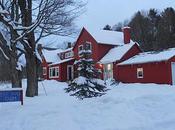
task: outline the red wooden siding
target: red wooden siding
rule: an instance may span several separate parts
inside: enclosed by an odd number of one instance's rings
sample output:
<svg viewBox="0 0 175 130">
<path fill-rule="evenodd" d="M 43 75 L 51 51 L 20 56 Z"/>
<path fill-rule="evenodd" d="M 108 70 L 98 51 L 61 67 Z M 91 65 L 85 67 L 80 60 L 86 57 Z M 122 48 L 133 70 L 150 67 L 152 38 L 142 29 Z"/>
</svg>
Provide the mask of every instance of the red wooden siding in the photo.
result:
<svg viewBox="0 0 175 130">
<path fill-rule="evenodd" d="M 97 42 L 85 28 L 84 27 L 73 49 L 74 53 L 74 55 L 75 59 L 79 59 L 80 58 L 78 54 L 78 47 L 84 43 L 87 42 L 91 42 L 92 50 L 92 57 L 95 62 L 98 62 L 111 48 L 115 46 L 106 45 L 98 44 Z"/>
<path fill-rule="evenodd" d="M 46 67 L 46 75 L 43 75 L 42 79 L 43 78 L 49 80 L 48 74 L 49 70 L 48 64 L 45 59 L 43 59 L 42 66 L 42 67 Z"/>
<path fill-rule="evenodd" d="M 171 63 L 174 62 L 175 62 L 175 56 L 170 59 L 168 61 L 169 65 L 168 63 L 169 66 L 168 66 L 170 69 L 170 74 L 169 74 L 171 78 L 170 79 L 172 85 L 173 83 L 172 76 L 172 72 Z"/>
<path fill-rule="evenodd" d="M 64 82 L 68 81 L 67 80 L 67 66 L 69 65 L 73 65 L 74 64 L 74 60 L 67 62 L 61 64 L 61 80 L 59 81 Z"/>
<path fill-rule="evenodd" d="M 98 56 L 97 61 L 101 60 L 108 52 L 108 51 L 114 47 L 115 46 L 110 45 L 100 44 L 98 44 L 98 50 L 95 51 L 98 51 Z"/>
<path fill-rule="evenodd" d="M 136 44 L 122 57 L 123 58 L 119 61 L 121 62 L 126 60 L 142 52 L 138 45 Z"/>
<path fill-rule="evenodd" d="M 54 79 L 52 80 L 57 80 L 63 82 L 67 81 L 67 66 L 69 65 L 73 65 L 74 61 L 75 60 L 73 60 L 59 64 L 57 64 L 49 66 L 50 67 L 55 67 L 59 66 L 59 77 L 57 78 L 49 78 L 50 80 Z M 48 74 L 49 76 L 49 73 Z"/>
<path fill-rule="evenodd" d="M 158 62 L 154 63 L 149 63 L 133 65 L 127 65 L 117 66 L 117 80 L 126 83 L 149 83 L 166 84 L 171 84 L 171 71 L 170 62 Z M 137 78 L 137 68 L 143 68 L 143 78 Z"/>
<path fill-rule="evenodd" d="M 118 70 L 117 64 L 122 62 L 136 55 L 141 52 L 142 52 L 140 48 L 139 48 L 137 44 L 135 44 L 122 58 L 121 60 L 116 62 L 116 63 L 113 64 L 113 75 L 114 79 L 117 79 L 118 75 L 118 73 L 117 68 Z"/>
</svg>

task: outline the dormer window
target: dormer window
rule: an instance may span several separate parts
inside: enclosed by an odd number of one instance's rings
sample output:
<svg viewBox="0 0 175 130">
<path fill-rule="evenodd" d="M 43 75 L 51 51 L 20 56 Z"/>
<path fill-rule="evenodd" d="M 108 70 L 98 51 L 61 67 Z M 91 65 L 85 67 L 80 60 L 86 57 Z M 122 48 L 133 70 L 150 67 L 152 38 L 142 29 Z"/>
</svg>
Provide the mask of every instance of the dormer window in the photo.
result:
<svg viewBox="0 0 175 130">
<path fill-rule="evenodd" d="M 73 57 L 73 51 L 72 51 L 65 53 L 65 58 L 69 58 Z"/>
<path fill-rule="evenodd" d="M 64 58 L 64 54 L 61 53 L 60 55 L 60 59 L 63 60 Z"/>
</svg>

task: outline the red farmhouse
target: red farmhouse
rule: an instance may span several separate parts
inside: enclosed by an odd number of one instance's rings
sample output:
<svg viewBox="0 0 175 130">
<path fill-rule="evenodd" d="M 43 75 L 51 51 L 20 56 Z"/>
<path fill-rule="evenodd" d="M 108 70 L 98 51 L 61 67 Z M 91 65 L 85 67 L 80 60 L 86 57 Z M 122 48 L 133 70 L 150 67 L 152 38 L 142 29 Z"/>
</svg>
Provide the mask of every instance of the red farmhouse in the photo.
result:
<svg viewBox="0 0 175 130">
<path fill-rule="evenodd" d="M 45 79 L 54 79 L 60 81 L 65 81 L 72 80 L 74 77 L 74 61 L 80 58 L 79 53 L 83 48 L 84 43 L 85 44 L 89 44 L 89 48 L 92 52 L 92 56 L 93 60 L 98 64 L 96 66 L 100 69 L 102 69 L 103 75 L 102 74 L 102 79 L 116 78 L 116 67 L 117 63 L 119 63 L 127 59 L 128 59 L 137 54 L 141 51 L 137 43 L 134 43 L 130 38 L 130 29 L 129 27 L 125 27 L 122 32 L 111 31 L 103 30 L 99 30 L 96 32 L 88 32 L 84 27 L 82 30 L 73 48 L 70 48 L 66 50 L 62 51 L 58 50 L 52 51 L 47 52 L 47 53 L 43 51 L 44 58 L 43 59 L 43 75 Z M 52 59 L 54 60 L 49 60 Z"/>
<path fill-rule="evenodd" d="M 114 79 L 118 81 L 129 83 L 139 82 L 144 83 L 160 83 L 173 84 L 173 78 L 172 78 L 175 74 L 175 66 L 173 62 L 175 58 L 173 56 L 175 55 L 173 49 L 168 51 L 155 54 L 149 53 L 142 53 L 141 49 L 140 49 L 138 44 L 134 42 L 130 39 L 130 27 L 125 27 L 122 32 L 111 31 L 103 30 L 99 30 L 95 32 L 91 32 L 83 28 L 74 46 L 75 47 L 70 48 L 66 50 L 59 50 L 49 51 L 43 50 L 43 77 L 46 79 L 52 79 L 64 82 L 74 79 L 75 76 L 74 73 L 76 71 L 74 67 L 74 61 L 80 58 L 79 51 L 80 53 L 86 43 L 91 51 L 93 60 L 96 62 L 96 67 L 102 70 L 102 74 L 101 78 L 105 80 L 110 79 Z M 167 57 L 165 56 L 170 51 L 171 56 Z"/>
</svg>

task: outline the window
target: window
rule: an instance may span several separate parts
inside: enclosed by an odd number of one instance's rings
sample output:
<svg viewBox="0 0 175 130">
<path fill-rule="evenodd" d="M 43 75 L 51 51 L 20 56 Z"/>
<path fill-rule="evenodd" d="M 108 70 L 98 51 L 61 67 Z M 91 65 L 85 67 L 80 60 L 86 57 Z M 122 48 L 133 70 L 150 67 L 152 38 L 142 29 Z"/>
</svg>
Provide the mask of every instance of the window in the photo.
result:
<svg viewBox="0 0 175 130">
<path fill-rule="evenodd" d="M 92 47 L 90 42 L 86 42 L 85 45 L 85 49 L 88 50 L 92 50 Z"/>
<path fill-rule="evenodd" d="M 53 67 L 49 68 L 49 78 L 58 78 L 59 76 L 59 67 Z"/>
<path fill-rule="evenodd" d="M 85 42 L 84 44 L 79 46 L 78 49 L 78 53 L 80 57 L 83 50 L 92 50 L 91 42 Z"/>
<path fill-rule="evenodd" d="M 60 59 L 63 60 L 64 58 L 64 54 L 61 53 L 60 55 Z"/>
<path fill-rule="evenodd" d="M 109 64 L 105 64 L 104 67 L 104 80 L 113 79 L 113 64 L 111 63 Z"/>
<path fill-rule="evenodd" d="M 83 45 L 80 45 L 78 48 L 78 54 L 80 54 L 81 53 L 83 49 Z"/>
<path fill-rule="evenodd" d="M 73 57 L 73 51 L 72 51 L 65 53 L 65 58 L 69 58 Z"/>
<path fill-rule="evenodd" d="M 45 67 L 43 67 L 43 75 L 47 75 L 47 68 Z"/>
<path fill-rule="evenodd" d="M 143 68 L 137 68 L 137 78 L 143 78 Z"/>
</svg>

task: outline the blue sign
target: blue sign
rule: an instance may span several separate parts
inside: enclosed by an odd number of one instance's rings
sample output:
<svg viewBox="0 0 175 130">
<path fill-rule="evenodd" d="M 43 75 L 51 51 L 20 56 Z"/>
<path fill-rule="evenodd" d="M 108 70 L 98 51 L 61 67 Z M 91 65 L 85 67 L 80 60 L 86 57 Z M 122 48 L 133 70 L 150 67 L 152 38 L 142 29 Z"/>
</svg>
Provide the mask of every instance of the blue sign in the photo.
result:
<svg viewBox="0 0 175 130">
<path fill-rule="evenodd" d="M 22 105 L 23 103 L 23 99 L 22 90 L 6 90 L 8 91 L 5 90 L 1 91 L 0 89 L 0 102 L 10 102 L 21 101 Z"/>
</svg>

